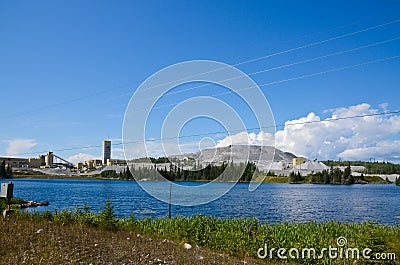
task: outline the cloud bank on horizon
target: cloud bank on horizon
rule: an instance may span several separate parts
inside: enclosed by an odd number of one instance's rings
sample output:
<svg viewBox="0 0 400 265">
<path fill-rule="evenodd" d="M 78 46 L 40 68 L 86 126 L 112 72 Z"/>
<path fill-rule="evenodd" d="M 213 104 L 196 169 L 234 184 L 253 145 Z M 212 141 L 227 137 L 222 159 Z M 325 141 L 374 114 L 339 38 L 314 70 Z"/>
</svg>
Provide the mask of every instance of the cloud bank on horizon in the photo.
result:
<svg viewBox="0 0 400 265">
<path fill-rule="evenodd" d="M 312 159 L 316 158 L 320 160 L 334 159 L 353 160 L 369 160 L 371 157 L 377 160 L 396 161 L 400 161 L 400 140 L 395 139 L 400 130 L 400 116 L 396 115 L 390 115 L 370 116 L 350 119 L 334 120 L 338 118 L 376 114 L 383 111 L 371 108 L 370 104 L 364 103 L 358 105 L 328 110 L 326 112 L 331 113 L 331 117 L 322 119 L 311 111 L 307 116 L 285 122 L 284 129 L 276 131 L 275 135 L 261 131 L 258 133 L 253 133 L 241 132 L 218 141 L 216 147 L 226 146 L 233 144 L 275 145 L 279 149 Z M 379 106 L 385 111 L 388 109 L 386 103 Z"/>
</svg>

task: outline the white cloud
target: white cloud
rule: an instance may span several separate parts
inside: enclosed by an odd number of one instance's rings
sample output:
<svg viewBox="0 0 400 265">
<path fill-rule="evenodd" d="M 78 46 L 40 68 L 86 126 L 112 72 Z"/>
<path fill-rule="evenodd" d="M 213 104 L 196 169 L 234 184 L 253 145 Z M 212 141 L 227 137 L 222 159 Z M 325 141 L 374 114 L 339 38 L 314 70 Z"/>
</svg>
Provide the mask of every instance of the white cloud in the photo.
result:
<svg viewBox="0 0 400 265">
<path fill-rule="evenodd" d="M 331 113 L 331 117 L 323 120 L 314 113 L 310 113 L 305 117 L 300 118 L 296 120 L 287 121 L 283 130 L 279 130 L 275 134 L 276 147 L 282 150 L 294 153 L 295 155 L 321 159 L 350 159 L 355 160 L 359 159 L 364 160 L 372 157 L 379 160 L 385 160 L 394 161 L 400 159 L 400 141 L 395 139 L 400 131 L 400 116 L 396 115 L 378 116 L 365 116 L 380 113 L 379 111 L 373 108 L 368 104 L 365 103 L 357 105 L 343 108 L 331 109 L 324 113 Z M 273 137 L 261 131 L 259 134 L 247 134 L 245 131 L 218 141 L 218 146 L 233 144 L 258 144 L 271 145 L 269 142 Z M 348 117 L 353 117 L 355 116 L 364 116 L 358 118 L 342 119 Z M 384 104 L 380 108 L 385 108 L 388 106 Z"/>
<path fill-rule="evenodd" d="M 67 162 L 68 161 L 72 163 L 82 162 L 86 160 L 99 159 L 101 159 L 90 154 L 84 153 L 79 153 L 74 155 L 73 155 L 67 158 Z"/>
<path fill-rule="evenodd" d="M 254 133 L 241 132 L 224 138 L 224 139 L 218 141 L 216 147 L 222 147 L 232 145 L 267 145 L 274 146 L 274 138 L 272 134 L 266 132 L 260 131 L 258 134 Z"/>
<path fill-rule="evenodd" d="M 388 110 L 388 106 L 390 105 L 386 102 L 384 103 L 382 103 L 378 105 L 378 106 L 384 110 L 386 113 Z"/>
<path fill-rule="evenodd" d="M 37 144 L 37 142 L 35 140 L 31 139 L 15 139 L 7 141 L 8 145 L 8 146 L 6 150 L 6 154 L 9 156 L 13 156 L 22 154 L 30 152 L 32 148 L 36 146 Z"/>
<path fill-rule="evenodd" d="M 386 141 L 378 142 L 375 146 L 371 146 L 359 148 L 347 149 L 338 155 L 340 157 L 347 160 L 368 160 L 371 158 L 378 160 L 395 161 L 400 161 L 400 140 L 394 140 L 392 141 Z"/>
</svg>

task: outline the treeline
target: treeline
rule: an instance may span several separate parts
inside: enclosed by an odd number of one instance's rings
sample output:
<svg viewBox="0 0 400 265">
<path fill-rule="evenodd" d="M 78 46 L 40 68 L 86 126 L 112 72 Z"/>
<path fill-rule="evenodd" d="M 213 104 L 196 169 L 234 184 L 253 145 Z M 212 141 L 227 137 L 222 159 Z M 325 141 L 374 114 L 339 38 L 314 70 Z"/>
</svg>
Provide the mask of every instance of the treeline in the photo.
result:
<svg viewBox="0 0 400 265">
<path fill-rule="evenodd" d="M 145 163 L 150 162 L 154 164 L 170 163 L 171 161 L 171 159 L 167 157 L 160 157 L 156 158 L 152 157 L 143 157 L 141 158 L 133 159 L 132 162 L 139 163 Z"/>
<path fill-rule="evenodd" d="M 363 183 L 367 183 L 362 173 L 359 177 L 356 177 L 351 174 L 351 169 L 349 164 L 345 169 L 344 171 L 341 170 L 337 168 L 332 168 L 329 170 L 323 170 L 322 172 L 318 172 L 311 175 L 310 182 L 310 183 L 323 184 L 346 184 Z"/>
<path fill-rule="evenodd" d="M 116 178 L 126 180 L 130 180 L 134 179 L 134 178 L 129 168 L 130 167 L 125 167 L 127 168 L 123 171 L 119 173 L 118 173 L 114 170 L 106 170 L 101 172 L 100 176 L 103 178 Z"/>
<path fill-rule="evenodd" d="M 254 174 L 257 178 L 261 174 L 254 163 L 250 162 L 246 164 L 242 163 L 238 164 L 231 163 L 227 166 L 224 162 L 222 165 L 209 165 L 202 169 L 198 170 L 184 170 L 177 166 L 169 163 L 169 168 L 165 167 L 162 169 L 157 169 L 145 167 L 141 167 L 137 169 L 127 167 L 123 172 L 118 173 L 114 170 L 108 170 L 101 172 L 100 176 L 103 178 L 114 178 L 130 180 L 134 179 L 141 180 L 145 179 L 148 180 L 155 180 L 159 179 L 159 175 L 170 181 L 211 181 L 219 178 L 220 181 L 236 181 L 239 177 L 239 182 L 249 182 L 252 178 Z"/>
<path fill-rule="evenodd" d="M 158 171 L 162 176 L 168 180 L 173 181 L 212 181 L 218 178 L 221 181 L 236 181 L 237 178 L 239 178 L 239 182 L 249 182 L 255 174 L 256 178 L 260 173 L 254 163 L 249 162 L 246 164 L 242 163 L 234 165 L 232 161 L 228 166 L 224 163 L 221 165 L 209 165 L 204 168 L 200 170 L 184 170 L 174 165 L 170 164 L 170 169 L 168 170 L 165 168 Z"/>
<path fill-rule="evenodd" d="M 150 157 L 150 161 L 155 164 L 170 163 L 170 159 L 166 157 L 162 157 L 156 158 Z"/>
<path fill-rule="evenodd" d="M 305 179 L 298 171 L 297 173 L 293 172 L 290 173 L 288 180 L 289 183 L 301 183 L 307 181 L 312 184 L 348 184 L 363 183 L 367 183 L 362 173 L 360 176 L 352 176 L 351 171 L 350 165 L 348 164 L 344 171 L 343 171 L 338 168 L 333 168 L 332 164 L 330 170 L 324 170 L 321 172 L 310 174 Z"/>
<path fill-rule="evenodd" d="M 3 160 L 0 165 L 0 179 L 9 178 L 11 178 L 13 173 L 12 172 L 12 167 L 9 165 L 6 166 L 6 164 L 4 160 Z"/>
<path fill-rule="evenodd" d="M 383 162 L 374 162 L 352 161 L 335 161 L 327 160 L 329 161 L 324 161 L 322 162 L 328 166 L 348 166 L 346 165 L 355 166 L 363 166 L 367 169 L 362 173 L 369 174 L 400 174 L 400 164 L 395 164 L 388 162 L 383 161 Z"/>
</svg>

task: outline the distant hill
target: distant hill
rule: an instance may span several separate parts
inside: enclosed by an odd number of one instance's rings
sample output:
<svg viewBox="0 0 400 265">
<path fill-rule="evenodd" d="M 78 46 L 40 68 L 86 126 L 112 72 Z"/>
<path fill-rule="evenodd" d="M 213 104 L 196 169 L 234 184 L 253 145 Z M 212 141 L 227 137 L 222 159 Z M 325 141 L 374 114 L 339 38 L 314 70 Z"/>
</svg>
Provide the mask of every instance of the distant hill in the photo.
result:
<svg viewBox="0 0 400 265">
<path fill-rule="evenodd" d="M 244 145 L 231 145 L 226 147 L 211 148 L 202 150 L 196 153 L 175 156 L 171 156 L 171 158 L 182 160 L 196 160 L 201 164 L 216 163 L 231 161 L 235 163 L 244 163 L 248 161 L 253 162 L 258 162 L 261 164 L 268 164 L 272 162 L 282 161 L 287 162 L 292 162 L 292 159 L 296 157 L 293 153 L 285 152 L 270 146 Z"/>
</svg>

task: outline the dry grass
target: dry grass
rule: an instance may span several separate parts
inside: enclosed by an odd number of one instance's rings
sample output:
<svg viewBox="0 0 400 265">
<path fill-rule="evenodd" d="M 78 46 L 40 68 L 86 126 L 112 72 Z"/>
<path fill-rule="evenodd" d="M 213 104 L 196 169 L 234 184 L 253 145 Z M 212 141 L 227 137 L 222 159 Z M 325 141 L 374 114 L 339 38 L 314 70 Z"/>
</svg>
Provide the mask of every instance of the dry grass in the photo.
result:
<svg viewBox="0 0 400 265">
<path fill-rule="evenodd" d="M 184 249 L 182 245 L 166 240 L 158 240 L 138 234 L 133 231 L 115 231 L 97 228 L 91 226 L 75 224 L 62 224 L 38 219 L 32 216 L 25 216 L 15 215 L 0 221 L 0 238 L 1 242 L 0 259 L 0 264 L 244 264 L 243 260 L 246 260 L 247 264 L 258 264 L 262 261 L 249 258 L 240 258 L 218 253 L 194 246 L 188 250 Z"/>
</svg>

